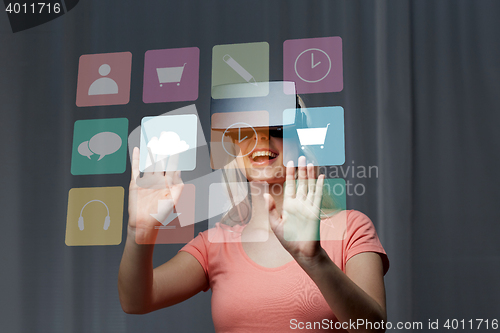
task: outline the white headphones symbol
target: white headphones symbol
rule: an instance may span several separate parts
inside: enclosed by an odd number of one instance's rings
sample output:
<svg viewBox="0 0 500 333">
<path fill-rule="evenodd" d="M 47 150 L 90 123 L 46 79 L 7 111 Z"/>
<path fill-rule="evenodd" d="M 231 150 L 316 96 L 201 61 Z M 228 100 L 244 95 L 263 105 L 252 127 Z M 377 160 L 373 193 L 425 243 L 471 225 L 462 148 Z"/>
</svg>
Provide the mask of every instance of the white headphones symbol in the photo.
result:
<svg viewBox="0 0 500 333">
<path fill-rule="evenodd" d="M 107 211 L 107 215 L 105 219 L 103 228 L 104 230 L 108 230 L 110 223 L 109 209 L 108 207 L 103 201 L 95 199 L 88 202 L 82 207 L 78 221 L 78 226 L 80 230 L 84 230 L 84 220 L 82 214 L 84 209 L 89 203 L 94 202 L 99 202 L 103 204 L 106 207 Z"/>
</svg>

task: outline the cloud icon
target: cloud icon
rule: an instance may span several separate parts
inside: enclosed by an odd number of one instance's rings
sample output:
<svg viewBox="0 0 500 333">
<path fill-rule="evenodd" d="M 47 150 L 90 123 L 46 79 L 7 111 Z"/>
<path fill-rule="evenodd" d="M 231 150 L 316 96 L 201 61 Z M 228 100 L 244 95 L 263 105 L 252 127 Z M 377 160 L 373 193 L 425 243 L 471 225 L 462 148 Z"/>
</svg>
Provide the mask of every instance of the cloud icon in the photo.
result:
<svg viewBox="0 0 500 333">
<path fill-rule="evenodd" d="M 170 131 L 166 132 L 164 131 L 160 133 L 160 138 L 154 137 L 148 142 L 147 146 L 150 150 L 152 154 L 159 155 L 173 155 L 181 153 L 189 149 L 189 145 L 185 141 L 181 140 L 178 134 Z"/>
<path fill-rule="evenodd" d="M 98 161 L 99 161 L 105 156 L 111 154 L 115 152 L 120 148 L 122 144 L 122 140 L 120 136 L 115 133 L 111 132 L 100 132 L 92 137 L 89 141 L 85 141 L 81 143 L 78 147 L 78 151 L 81 155 L 85 156 L 90 159 L 94 153 L 100 155 Z"/>
</svg>

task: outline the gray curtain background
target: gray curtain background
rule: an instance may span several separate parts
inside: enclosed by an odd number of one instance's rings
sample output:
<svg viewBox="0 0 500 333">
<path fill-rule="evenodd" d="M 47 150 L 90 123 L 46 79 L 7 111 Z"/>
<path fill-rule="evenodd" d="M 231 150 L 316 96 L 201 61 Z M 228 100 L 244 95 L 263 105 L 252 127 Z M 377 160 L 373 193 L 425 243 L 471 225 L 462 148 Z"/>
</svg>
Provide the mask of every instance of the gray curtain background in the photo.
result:
<svg viewBox="0 0 500 333">
<path fill-rule="evenodd" d="M 144 53 L 148 50 L 197 46 L 200 50 L 199 98 L 195 102 L 205 134 L 209 134 L 211 59 L 213 45 L 265 41 L 270 45 L 270 80 L 282 80 L 283 42 L 288 39 L 337 36 L 343 37 L 344 88 L 342 92 L 304 95 L 307 106 L 339 105 L 345 108 L 346 144 L 346 166 L 378 166 L 378 178 L 345 177 L 354 184 L 363 184 L 366 191 L 362 196 L 348 196 L 348 208 L 361 210 L 372 218 L 392 264 L 386 278 L 388 315 L 391 322 L 420 320 L 427 329 L 428 320 L 465 319 L 499 319 L 500 234 L 499 193 L 500 109 L 500 2 L 494 0 L 432 1 L 420 0 L 376 1 L 262 0 L 248 1 L 202 0 L 164 1 L 82 0 L 72 11 L 49 23 L 13 35 L 6 14 L 0 14 L 1 205 L 0 260 L 0 330 L 7 332 L 212 332 L 209 291 L 178 305 L 143 316 L 126 315 L 120 308 L 117 290 L 117 275 L 126 233 L 127 217 L 125 213 L 123 241 L 120 246 L 68 247 L 64 243 L 68 195 L 70 188 L 100 186 L 129 186 L 130 164 L 123 175 L 73 176 L 70 171 L 73 128 L 75 120 L 128 117 L 131 132 L 144 116 L 157 115 L 193 103 L 189 102 L 144 104 L 142 100 Z M 130 100 L 129 104 L 80 108 L 75 105 L 79 55 L 124 51 L 133 53 Z M 155 251 L 155 264 L 162 264 L 178 251 L 181 245 L 159 245 Z M 199 223 L 197 230 L 206 229 L 206 223 Z"/>
</svg>

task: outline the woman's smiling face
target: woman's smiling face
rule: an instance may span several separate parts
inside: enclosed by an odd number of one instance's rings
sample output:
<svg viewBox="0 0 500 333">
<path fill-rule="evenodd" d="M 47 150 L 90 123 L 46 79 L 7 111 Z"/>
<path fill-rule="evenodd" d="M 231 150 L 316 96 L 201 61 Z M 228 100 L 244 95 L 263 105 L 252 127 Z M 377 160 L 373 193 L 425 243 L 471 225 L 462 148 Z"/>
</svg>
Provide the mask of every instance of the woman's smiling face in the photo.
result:
<svg viewBox="0 0 500 333">
<path fill-rule="evenodd" d="M 281 129 L 270 129 L 266 127 L 256 128 L 254 132 L 252 129 L 245 130 L 238 134 L 238 138 L 233 138 L 235 144 L 239 149 L 238 157 L 236 158 L 239 169 L 243 172 L 249 181 L 260 181 L 270 183 L 283 183 L 285 180 L 285 168 L 283 165 L 283 141 L 281 133 Z"/>
</svg>

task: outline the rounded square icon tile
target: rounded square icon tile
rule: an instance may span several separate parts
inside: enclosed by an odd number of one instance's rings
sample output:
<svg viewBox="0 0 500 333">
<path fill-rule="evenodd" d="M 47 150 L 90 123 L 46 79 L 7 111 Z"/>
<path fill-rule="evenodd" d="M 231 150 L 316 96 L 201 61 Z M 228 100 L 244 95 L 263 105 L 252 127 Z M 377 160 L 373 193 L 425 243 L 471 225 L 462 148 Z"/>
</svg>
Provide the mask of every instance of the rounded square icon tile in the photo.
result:
<svg viewBox="0 0 500 333">
<path fill-rule="evenodd" d="M 212 59 L 212 98 L 216 99 L 265 96 L 269 93 L 268 83 L 269 79 L 269 44 L 266 42 L 257 42 L 255 43 L 250 43 L 219 45 L 213 46 Z"/>
<path fill-rule="evenodd" d="M 342 38 L 337 36 L 335 37 L 309 38 L 304 39 L 286 40 L 283 45 L 283 75 L 285 81 L 292 81 L 296 83 L 296 90 L 298 94 L 309 93 L 338 92 L 343 89 L 342 48 Z"/>
<path fill-rule="evenodd" d="M 110 53 L 82 55 L 79 61 L 76 105 L 80 107 L 106 105 L 120 105 L 129 103 L 131 70 L 132 54 L 129 52 L 120 52 L 116 53 Z"/>
<path fill-rule="evenodd" d="M 128 122 L 128 118 L 112 118 L 110 119 L 102 119 L 80 120 L 76 121 L 74 125 L 73 146 L 72 152 L 71 171 L 72 175 L 109 174 L 123 173 L 126 169 Z"/>
<path fill-rule="evenodd" d="M 307 108 L 305 114 L 306 119 L 305 122 L 306 126 L 286 126 L 283 130 L 283 159 L 284 163 L 291 160 L 296 161 L 299 156 L 306 156 L 307 163 L 311 163 L 317 166 L 322 166 L 341 165 L 345 163 L 344 109 L 338 105 L 334 107 L 319 107 Z M 288 109 L 283 112 L 283 118 L 288 119 L 296 113 L 296 109 Z"/>
<path fill-rule="evenodd" d="M 74 188 L 69 191 L 65 243 L 69 246 L 100 245 L 116 245 L 120 244 L 122 239 L 123 211 L 124 191 L 123 187 L 96 187 L 92 188 Z"/>
<path fill-rule="evenodd" d="M 143 98 L 144 103 L 174 102 L 177 101 L 195 101 L 198 97 L 199 73 L 199 49 L 195 47 L 187 48 L 150 50 L 145 53 L 144 75 Z"/>
<path fill-rule="evenodd" d="M 346 230 L 347 226 L 346 197 L 346 183 L 344 179 L 340 178 L 332 178 L 328 179 L 324 179 L 320 212 L 321 221 L 320 222 L 320 233 L 312 235 L 302 234 L 296 234 L 294 225 L 286 223 L 284 225 L 284 233 L 285 239 L 290 241 L 297 240 L 307 241 L 328 240 L 344 240 L 347 234 Z"/>
<path fill-rule="evenodd" d="M 238 165 L 231 163 L 235 158 L 239 160 L 243 159 L 251 154 L 259 142 L 259 139 L 254 140 L 253 137 L 258 137 L 256 128 L 260 128 L 260 132 L 268 133 L 269 119 L 269 112 L 265 110 L 256 110 L 254 111 L 246 111 L 232 112 L 214 113 L 211 118 L 212 125 L 210 146 L 211 145 L 210 155 L 211 159 L 211 165 L 213 169 L 220 169 L 225 168 L 232 169 Z M 242 148 L 246 152 L 241 152 Z M 263 143 L 264 147 L 267 144 Z M 249 144 L 250 141 L 254 143 Z"/>
<path fill-rule="evenodd" d="M 158 219 L 156 214 L 151 214 L 160 224 L 154 227 L 159 231 L 155 240 L 155 244 L 172 244 L 187 243 L 194 238 L 195 231 L 194 227 L 195 219 L 195 184 L 184 184 L 182 191 L 177 203 L 166 219 L 162 221 Z M 158 207 L 157 211 L 160 211 L 162 203 L 160 199 L 158 203 Z M 136 238 L 137 243 L 141 242 Z"/>
<path fill-rule="evenodd" d="M 187 114 L 183 115 L 173 115 L 150 117 L 143 117 L 141 124 L 140 151 L 140 163 L 139 167 L 141 172 L 159 171 L 194 170 L 196 167 L 197 133 L 198 119 L 196 115 L 192 114 Z"/>
</svg>

